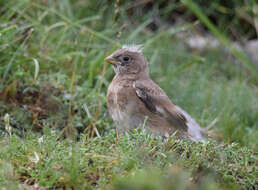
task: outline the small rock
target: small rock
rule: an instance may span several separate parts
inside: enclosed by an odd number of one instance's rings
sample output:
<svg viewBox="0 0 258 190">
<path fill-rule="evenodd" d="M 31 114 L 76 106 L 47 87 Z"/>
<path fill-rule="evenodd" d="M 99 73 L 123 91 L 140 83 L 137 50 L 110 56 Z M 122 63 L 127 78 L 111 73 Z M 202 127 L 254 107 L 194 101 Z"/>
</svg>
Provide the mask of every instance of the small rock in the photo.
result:
<svg viewBox="0 0 258 190">
<path fill-rule="evenodd" d="M 217 48 L 220 44 L 218 40 L 213 37 L 209 36 L 210 37 L 206 37 L 195 35 L 197 36 L 192 36 L 186 39 L 186 43 L 190 48 L 195 49 L 202 50 L 208 48 Z"/>
<path fill-rule="evenodd" d="M 258 67 L 258 39 L 254 39 L 256 40 L 251 40 L 246 43 L 245 48 L 245 49 L 247 53 L 250 57 L 252 61 L 254 64 L 255 65 Z"/>
</svg>

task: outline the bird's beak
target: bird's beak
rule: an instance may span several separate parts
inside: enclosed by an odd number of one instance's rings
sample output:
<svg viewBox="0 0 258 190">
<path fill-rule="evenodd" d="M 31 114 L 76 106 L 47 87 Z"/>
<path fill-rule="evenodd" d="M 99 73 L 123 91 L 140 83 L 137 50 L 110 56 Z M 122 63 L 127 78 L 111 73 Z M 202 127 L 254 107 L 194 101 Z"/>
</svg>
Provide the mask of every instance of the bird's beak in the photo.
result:
<svg viewBox="0 0 258 190">
<path fill-rule="evenodd" d="M 105 58 L 104 61 L 113 65 L 117 65 L 121 63 L 119 62 L 111 56 L 109 56 Z"/>
</svg>

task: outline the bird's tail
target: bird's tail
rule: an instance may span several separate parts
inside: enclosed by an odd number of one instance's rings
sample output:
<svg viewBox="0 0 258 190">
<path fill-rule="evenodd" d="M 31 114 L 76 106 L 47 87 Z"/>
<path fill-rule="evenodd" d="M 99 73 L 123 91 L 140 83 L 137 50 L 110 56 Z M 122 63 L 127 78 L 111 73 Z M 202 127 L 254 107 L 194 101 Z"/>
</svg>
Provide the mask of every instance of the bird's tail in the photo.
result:
<svg viewBox="0 0 258 190">
<path fill-rule="evenodd" d="M 184 115 L 187 120 L 188 131 L 186 132 L 188 133 L 187 136 L 188 138 L 194 141 L 206 141 L 207 137 L 210 136 L 214 136 L 214 130 L 212 130 L 212 127 L 216 124 L 219 119 L 219 117 L 220 115 L 211 122 L 208 126 L 204 128 L 200 127 L 200 126 L 188 113 L 178 106 L 175 107 Z"/>
</svg>

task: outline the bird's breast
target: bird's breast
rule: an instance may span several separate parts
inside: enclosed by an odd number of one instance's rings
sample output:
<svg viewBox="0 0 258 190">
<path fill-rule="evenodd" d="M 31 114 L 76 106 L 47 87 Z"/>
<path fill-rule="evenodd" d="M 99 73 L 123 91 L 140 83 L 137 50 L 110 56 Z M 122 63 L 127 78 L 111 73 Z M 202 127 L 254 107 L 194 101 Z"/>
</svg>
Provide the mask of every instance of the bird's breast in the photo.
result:
<svg viewBox="0 0 258 190">
<path fill-rule="evenodd" d="M 135 117 L 135 112 L 137 109 L 137 98 L 134 90 L 130 84 L 129 82 L 125 84 L 111 84 L 108 90 L 107 98 L 108 108 L 110 115 L 115 122 L 120 132 L 121 131 L 125 131 L 131 128 L 133 128 L 138 127 L 141 121 L 136 115 Z"/>
<path fill-rule="evenodd" d="M 108 97 L 107 95 L 108 106 L 112 109 L 118 109 L 122 110 L 126 108 L 125 107 L 127 103 L 127 97 L 122 86 L 118 85 L 114 85 L 116 86 L 112 86 L 109 90 Z"/>
</svg>

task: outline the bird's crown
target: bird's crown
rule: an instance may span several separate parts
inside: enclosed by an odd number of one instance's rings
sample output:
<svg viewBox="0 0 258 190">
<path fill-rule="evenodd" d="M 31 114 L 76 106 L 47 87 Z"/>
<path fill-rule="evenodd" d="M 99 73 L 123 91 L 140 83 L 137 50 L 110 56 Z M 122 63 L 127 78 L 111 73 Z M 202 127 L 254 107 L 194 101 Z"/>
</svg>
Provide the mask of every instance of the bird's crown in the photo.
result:
<svg viewBox="0 0 258 190">
<path fill-rule="evenodd" d="M 133 52 L 142 53 L 143 47 L 143 45 L 140 45 L 132 44 L 130 45 L 124 45 L 123 44 L 122 49 L 124 49 L 128 51 Z"/>
</svg>

